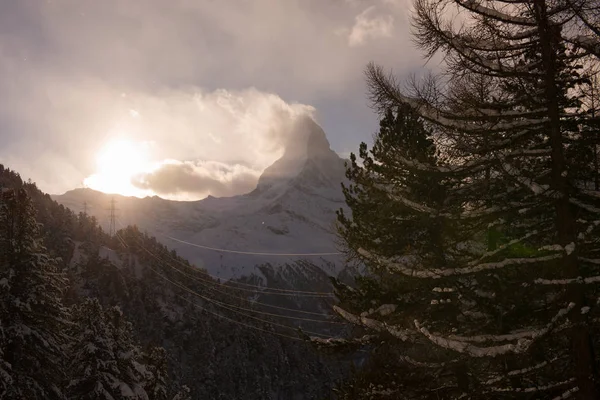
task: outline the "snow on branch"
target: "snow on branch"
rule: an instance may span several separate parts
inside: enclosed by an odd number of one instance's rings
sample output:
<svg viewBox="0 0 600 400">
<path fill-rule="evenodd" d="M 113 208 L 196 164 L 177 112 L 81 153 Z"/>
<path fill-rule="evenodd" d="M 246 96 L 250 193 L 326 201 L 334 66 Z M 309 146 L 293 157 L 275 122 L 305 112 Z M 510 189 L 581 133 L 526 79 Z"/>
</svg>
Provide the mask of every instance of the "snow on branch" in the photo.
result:
<svg viewBox="0 0 600 400">
<path fill-rule="evenodd" d="M 600 259 L 592 259 L 583 257 L 579 257 L 579 260 L 585 262 L 589 263 L 590 264 L 600 265 Z"/>
<path fill-rule="evenodd" d="M 410 339 L 408 338 L 414 334 L 414 332 L 401 328 L 397 326 L 390 326 L 386 325 L 385 327 L 386 331 L 394 337 L 399 339 L 403 341 L 406 341 Z"/>
<path fill-rule="evenodd" d="M 455 289 L 453 288 L 446 288 L 434 287 L 436 288 L 432 289 L 433 292 L 442 293 L 450 293 L 455 291 Z"/>
<path fill-rule="evenodd" d="M 579 200 L 574 198 L 570 198 L 569 201 L 570 203 L 575 205 L 589 212 L 597 214 L 600 214 L 600 209 L 591 205 L 589 205 L 580 201 Z"/>
<path fill-rule="evenodd" d="M 398 87 L 398 85 L 393 76 L 387 76 L 381 67 L 371 63 L 367 68 L 366 74 L 369 87 L 371 101 L 380 112 L 383 112 L 393 105 L 405 104 L 416 110 L 421 117 L 428 121 L 445 128 L 458 130 L 464 132 L 488 132 L 511 131 L 523 129 L 523 131 L 516 134 L 520 136 L 531 132 L 531 127 L 539 126 L 547 122 L 547 118 L 515 118 L 509 114 L 506 116 L 514 119 L 509 122 L 490 122 L 483 125 L 480 124 L 474 125 L 472 123 L 461 121 L 464 116 L 453 114 L 435 107 L 424 98 L 417 98 L 404 95 Z"/>
<path fill-rule="evenodd" d="M 538 248 L 539 251 L 547 251 L 560 252 L 564 251 L 567 255 L 571 255 L 575 250 L 576 246 L 575 243 L 571 242 L 563 247 L 559 244 L 547 245 Z"/>
<path fill-rule="evenodd" d="M 474 0 L 456 0 L 457 3 L 467 9 L 482 16 L 502 22 L 507 23 L 524 26 L 536 26 L 536 21 L 530 18 L 520 17 L 507 14 L 498 10 L 483 6 L 480 1 Z"/>
<path fill-rule="evenodd" d="M 394 304 L 384 304 L 380 306 L 375 310 L 374 309 L 374 313 L 378 313 L 382 316 L 386 316 L 396 311 L 398 305 Z"/>
<path fill-rule="evenodd" d="M 418 269 L 374 255 L 363 248 L 359 248 L 358 253 L 364 257 L 389 268 L 404 275 L 417 278 L 426 278 L 437 279 L 443 277 L 472 274 L 483 271 L 499 269 L 510 266 L 533 264 L 549 261 L 561 258 L 562 254 L 554 254 L 545 256 L 526 258 L 509 258 L 496 262 L 483 263 L 463 268 L 433 269 Z"/>
<path fill-rule="evenodd" d="M 539 248 L 538 247 L 538 251 L 563 251 L 564 249 L 561 245 L 557 244 L 553 244 L 555 245 L 546 245 Z"/>
<path fill-rule="evenodd" d="M 469 37 L 464 37 L 465 42 L 472 48 L 475 50 L 484 51 L 494 52 L 505 51 L 514 51 L 523 50 L 529 46 L 530 46 L 530 43 L 517 43 L 513 44 L 508 41 L 500 40 L 506 38 L 494 37 L 491 40 L 489 39 Z M 531 111 L 535 113 L 535 110 Z"/>
<path fill-rule="evenodd" d="M 516 388 L 504 388 L 492 387 L 490 390 L 494 392 L 508 392 L 525 393 L 529 393 L 543 391 L 551 390 L 574 382 L 576 378 L 572 378 L 567 380 L 559 382 L 536 387 Z"/>
<path fill-rule="evenodd" d="M 399 326 L 392 325 L 388 325 L 382 322 L 372 319 L 358 316 L 348 312 L 337 306 L 332 308 L 343 318 L 356 325 L 361 326 L 379 332 L 385 332 L 402 341 L 414 341 L 416 336 L 416 332 Z"/>
<path fill-rule="evenodd" d="M 432 334 L 427 329 L 427 328 L 421 325 L 417 319 L 414 322 L 416 329 L 432 342 L 441 347 L 461 353 L 468 354 L 475 357 L 494 357 L 498 355 L 505 354 L 510 352 L 515 353 L 523 353 L 529 346 L 531 341 L 523 339 L 517 342 L 517 344 L 505 344 L 497 346 L 483 347 L 475 346 L 467 342 L 446 338 Z"/>
<path fill-rule="evenodd" d="M 503 165 L 504 171 L 510 176 L 516 179 L 518 182 L 527 187 L 536 195 L 543 193 L 549 189 L 549 185 L 541 185 L 534 181 L 533 179 L 525 177 L 520 169 L 506 162 Z"/>
<path fill-rule="evenodd" d="M 520 156 L 535 156 L 550 155 L 551 153 L 551 149 L 519 149 L 502 156 L 502 157 L 506 158 L 510 158 Z"/>
<path fill-rule="evenodd" d="M 600 191 L 594 190 L 585 189 L 581 191 L 589 196 L 595 197 L 596 198 L 600 198 Z"/>
<path fill-rule="evenodd" d="M 531 71 L 535 70 L 540 63 L 539 61 L 529 64 L 510 67 L 480 56 L 469 44 L 468 41 L 463 38 L 459 35 L 454 34 L 451 32 L 446 31 L 442 33 L 450 46 L 462 56 L 470 62 L 491 72 L 501 74 L 511 73 L 525 75 L 523 74 L 532 75 Z"/>
<path fill-rule="evenodd" d="M 504 154 L 498 154 L 495 152 L 490 152 L 478 159 L 460 164 L 443 166 L 439 165 L 430 165 L 424 164 L 416 160 L 409 160 L 397 154 L 395 156 L 395 160 L 407 168 L 419 171 L 443 173 L 454 173 L 475 172 L 487 167 L 490 162 L 519 157 L 527 157 L 531 156 L 536 157 L 547 155 L 549 155 L 551 151 L 550 149 L 520 149 Z"/>
<path fill-rule="evenodd" d="M 584 240 L 590 233 L 592 233 L 597 226 L 600 225 L 600 220 L 595 220 L 589 225 L 588 226 L 584 232 L 580 232 L 578 235 L 578 239 L 580 240 Z M 585 223 L 588 221 L 582 221 Z"/>
<path fill-rule="evenodd" d="M 360 318 L 360 317 L 348 312 L 341 308 L 337 306 L 333 306 L 333 310 L 341 316 L 342 318 L 355 325 L 361 325 Z"/>
<path fill-rule="evenodd" d="M 414 332 L 395 326 L 390 326 L 377 320 L 355 315 L 345 310 L 338 306 L 333 306 L 334 311 L 340 315 L 343 318 L 355 325 L 362 326 L 378 332 L 388 332 L 393 336 L 403 341 L 409 340 L 411 336 L 414 336 Z"/>
<path fill-rule="evenodd" d="M 597 37 L 589 36 L 578 36 L 576 37 L 567 39 L 567 41 L 578 46 L 592 54 L 600 58 L 600 42 Z"/>
<path fill-rule="evenodd" d="M 498 32 L 498 36 L 506 40 L 513 41 L 518 41 L 527 39 L 531 39 L 535 37 L 540 33 L 537 27 L 528 29 L 517 32 L 506 33 L 504 32 Z"/>
<path fill-rule="evenodd" d="M 310 341 L 315 344 L 324 347 L 340 347 L 352 345 L 364 345 L 369 343 L 376 337 L 373 335 L 365 335 L 361 337 L 353 339 L 337 338 L 323 338 L 312 336 L 309 337 Z"/>
<path fill-rule="evenodd" d="M 584 278 L 580 276 L 580 277 L 569 279 L 557 279 L 553 280 L 543 279 L 539 278 L 534 281 L 535 284 L 548 285 L 558 285 L 581 284 L 587 284 L 600 283 L 600 276 L 596 276 L 588 277 Z M 586 260 L 581 258 L 580 258 L 580 260 Z"/>
<path fill-rule="evenodd" d="M 440 368 L 444 367 L 447 363 L 443 362 L 444 363 L 437 363 L 423 362 L 415 360 L 408 356 L 399 356 L 400 360 L 417 367 L 436 368 Z"/>
<path fill-rule="evenodd" d="M 461 213 L 458 217 L 459 219 L 463 219 L 478 218 L 490 215 L 498 212 L 502 209 L 496 206 L 492 206 L 487 208 L 482 209 L 465 211 Z"/>
<path fill-rule="evenodd" d="M 420 162 L 415 159 L 411 160 L 405 158 L 400 155 L 396 154 L 394 158 L 406 167 L 414 170 L 430 172 L 435 172 L 446 173 L 455 170 L 455 168 L 442 166 L 438 166 L 425 164 Z"/>
<path fill-rule="evenodd" d="M 570 243 L 564 246 L 564 250 L 567 255 L 570 255 L 575 251 L 576 247 L 575 243 L 574 242 L 570 242 Z"/>
<path fill-rule="evenodd" d="M 506 139 L 491 143 L 481 147 L 472 149 L 470 150 L 474 153 L 480 154 L 484 154 L 496 150 L 501 149 L 510 145 L 514 142 L 521 139 L 526 136 L 532 134 L 532 130 L 525 129 L 518 132 L 513 133 Z"/>
<path fill-rule="evenodd" d="M 564 400 L 569 398 L 575 393 L 579 391 L 579 386 L 578 388 L 577 386 L 570 389 L 558 396 L 553 398 L 552 400 Z"/>
<path fill-rule="evenodd" d="M 369 328 L 376 331 L 381 332 L 385 330 L 385 325 L 384 323 L 377 320 L 361 316 L 360 318 L 360 322 L 363 327 Z"/>
<path fill-rule="evenodd" d="M 511 377 L 523 375 L 535 370 L 543 368 L 557 360 L 558 360 L 558 357 L 548 361 L 544 361 L 533 366 L 524 368 L 522 369 L 509 371 L 506 375 L 496 377 L 489 380 L 484 383 L 490 385 L 501 381 L 506 378 Z"/>
<path fill-rule="evenodd" d="M 439 346 L 476 357 L 494 357 L 498 355 L 510 353 L 518 354 L 527 351 L 534 341 L 551 331 L 557 321 L 569 313 L 575 307 L 575 303 L 571 302 L 566 308 L 560 309 L 547 325 L 543 328 L 506 335 L 485 335 L 466 337 L 460 337 L 456 336 L 444 337 L 430 333 L 418 320 L 414 320 L 415 328 L 431 341 Z M 476 346 L 470 343 L 479 343 L 489 341 L 494 341 L 498 342 L 516 340 L 516 343 L 510 343 L 494 346 L 484 347 Z"/>
<path fill-rule="evenodd" d="M 433 215 L 437 215 L 438 211 L 432 208 L 422 204 L 417 203 L 406 198 L 398 194 L 393 194 L 391 193 L 388 195 L 392 200 L 402 202 L 406 206 L 416 211 L 424 213 L 428 213 Z"/>
<path fill-rule="evenodd" d="M 484 335 L 472 336 L 468 337 L 466 336 L 450 335 L 448 338 L 455 340 L 466 342 L 480 343 L 491 342 L 502 342 L 518 340 L 523 339 L 527 339 L 535 336 L 537 331 L 533 331 L 524 331 L 507 334 L 499 335 Z"/>
</svg>

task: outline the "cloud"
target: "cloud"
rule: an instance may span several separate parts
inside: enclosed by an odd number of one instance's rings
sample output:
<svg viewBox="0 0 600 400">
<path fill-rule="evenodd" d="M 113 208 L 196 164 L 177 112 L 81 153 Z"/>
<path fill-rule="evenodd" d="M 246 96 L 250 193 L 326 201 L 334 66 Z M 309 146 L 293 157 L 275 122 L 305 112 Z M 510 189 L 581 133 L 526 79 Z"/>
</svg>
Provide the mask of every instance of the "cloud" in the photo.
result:
<svg viewBox="0 0 600 400">
<path fill-rule="evenodd" d="M 150 156 L 156 164 L 168 159 L 212 161 L 259 170 L 277 158 L 285 143 L 290 116 L 300 112 L 316 114 L 334 149 L 356 148 L 358 143 L 369 138 L 377 124 L 365 98 L 363 70 L 367 62 L 375 61 L 399 71 L 411 72 L 420 67 L 418 51 L 412 58 L 405 55 L 411 47 L 407 24 L 390 25 L 405 18 L 405 9 L 388 0 L 285 0 L 234 0 L 228 1 L 194 0 L 152 0 L 137 1 L 20 0 L 13 2 L 0 2 L 0 93 L 9 100 L 0 109 L 0 160 L 38 182 L 43 190 L 57 194 L 77 186 L 96 171 L 96 154 L 110 138 L 125 137 L 135 142 L 154 142 Z M 373 40 L 393 29 L 391 40 Z M 365 10 L 365 4 L 377 6 Z M 343 35 L 335 34 L 345 28 Z"/>
<path fill-rule="evenodd" d="M 146 152 L 151 164 L 162 163 L 165 159 L 214 161 L 230 165 L 244 165 L 256 171 L 261 171 L 277 159 L 290 139 L 292 122 L 298 115 L 314 115 L 314 107 L 303 104 L 286 102 L 280 96 L 253 88 L 238 90 L 209 90 L 193 86 L 175 89 L 167 88 L 152 91 L 134 90 L 123 91 L 105 82 L 92 79 L 81 79 L 75 87 L 69 80 L 55 77 L 48 79 L 42 75 L 32 75 L 29 80 L 20 83 L 18 90 L 31 96 L 10 95 L 14 100 L 3 109 L 9 116 L 4 121 L 14 121 L 19 130 L 3 129 L 0 139 L 0 161 L 37 181 L 43 189 L 58 193 L 80 186 L 85 179 L 97 172 L 96 158 L 108 142 L 119 140 L 150 144 Z"/>
<path fill-rule="evenodd" d="M 165 162 L 154 171 L 136 176 L 133 180 L 133 184 L 141 189 L 150 190 L 166 197 L 187 198 L 201 198 L 210 195 L 217 197 L 231 196 L 249 192 L 255 188 L 259 177 L 262 171 L 253 169 L 239 164 L 231 165 L 213 161 L 191 161 L 183 162 L 170 160 Z"/>
<path fill-rule="evenodd" d="M 131 92 L 119 97 L 115 92 L 111 97 L 118 97 L 124 111 L 111 117 L 114 126 L 98 137 L 96 148 L 101 148 L 104 143 L 116 140 L 127 140 L 139 144 L 139 152 L 143 150 L 148 165 L 154 165 L 151 171 L 143 171 L 131 182 L 134 187 L 126 188 L 119 184 L 120 191 L 137 195 L 156 193 L 164 197 L 179 199 L 198 199 L 211 195 L 219 197 L 246 193 L 254 189 L 261 172 L 283 154 L 285 148 L 298 137 L 298 132 L 293 129 L 295 120 L 301 116 L 313 117 L 314 109 L 307 105 L 286 102 L 275 94 L 262 92 L 252 88 L 238 91 L 224 90 L 207 91 L 199 88 L 177 89 L 152 94 Z M 113 168 L 108 168 L 109 176 L 102 176 L 102 170 L 90 175 L 95 179 L 85 179 L 96 190 L 107 190 L 110 182 L 117 184 Z M 116 167 L 128 165 L 128 161 L 119 159 Z M 141 142 L 147 144 L 142 150 Z"/>
<path fill-rule="evenodd" d="M 310 106 L 297 103 L 288 103 L 275 94 L 263 92 L 253 88 L 238 91 L 221 89 L 210 91 L 197 88 L 170 90 L 153 94 L 143 93 L 129 93 L 126 100 L 138 113 L 137 118 L 127 118 L 120 120 L 116 133 L 120 131 L 135 136 L 134 139 L 150 141 L 159 144 L 152 150 L 155 160 L 169 159 L 186 160 L 211 160 L 232 164 L 238 163 L 258 169 L 263 169 L 274 161 L 281 153 L 291 131 L 290 127 L 294 119 L 300 115 L 313 115 L 314 109 Z"/>
<path fill-rule="evenodd" d="M 351 46 L 357 46 L 365 44 L 370 39 L 375 39 L 385 37 L 391 37 L 393 29 L 394 19 L 392 15 L 374 15 L 378 9 L 374 6 L 371 6 L 355 17 L 355 23 L 350 32 L 348 38 L 348 44 Z"/>
</svg>

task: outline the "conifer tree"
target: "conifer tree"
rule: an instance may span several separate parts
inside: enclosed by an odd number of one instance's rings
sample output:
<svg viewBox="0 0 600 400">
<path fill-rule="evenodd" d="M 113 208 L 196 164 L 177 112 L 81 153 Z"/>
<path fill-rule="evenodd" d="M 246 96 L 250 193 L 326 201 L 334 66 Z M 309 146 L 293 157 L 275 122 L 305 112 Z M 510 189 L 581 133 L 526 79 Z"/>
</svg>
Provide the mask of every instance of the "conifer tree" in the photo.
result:
<svg viewBox="0 0 600 400">
<path fill-rule="evenodd" d="M 5 398 L 13 382 L 11 366 L 6 360 L 4 352 L 7 347 L 7 339 L 5 331 L 8 320 L 8 308 L 6 305 L 10 298 L 10 288 L 4 272 L 0 281 L 0 300 L 1 304 L 0 309 L 0 398 Z M 5 255 L 6 243 L 3 236 L 0 236 L 3 240 L 0 244 L 0 251 L 2 251 L 0 267 L 0 271 L 7 271 L 9 268 Z M 7 206 L 4 200 L 0 201 L 0 221 L 6 220 L 7 211 Z M 2 192 L 2 200 L 4 197 L 4 192 Z"/>
<path fill-rule="evenodd" d="M 72 329 L 73 343 L 71 350 L 73 357 L 70 366 L 70 372 L 71 380 L 67 387 L 69 399 L 145 399 L 149 398 L 143 387 L 143 374 L 146 368 L 141 364 L 139 347 L 134 343 L 131 333 L 131 325 L 124 318 L 119 308 L 115 307 L 104 310 L 96 299 L 87 299 L 84 303 L 73 306 L 73 325 Z"/>
<path fill-rule="evenodd" d="M 63 380 L 65 358 L 64 349 L 67 339 L 65 332 L 69 316 L 67 311 L 60 301 L 66 286 L 66 282 L 58 267 L 58 262 L 47 255 L 45 250 L 42 246 L 37 224 L 34 217 L 35 211 L 25 190 L 3 190 L 0 201 L 0 277 L 2 296 L 1 322 L 3 335 L 2 351 L 3 361 L 2 365 L 7 367 L 0 376 L 6 386 L 9 375 L 12 382 L 7 387 L 6 397 L 13 399 L 63 399 L 60 385 Z"/>
<path fill-rule="evenodd" d="M 86 299 L 84 303 L 73 306 L 72 311 L 73 324 L 70 332 L 73 338 L 72 345 L 70 352 L 72 356 L 69 372 L 71 379 L 67 386 L 68 397 L 74 399 L 107 399 L 119 398 L 120 390 L 118 386 L 120 372 L 118 368 L 109 326 L 106 322 L 103 308 L 96 299 Z"/>
<path fill-rule="evenodd" d="M 431 396 L 429 383 L 454 372 L 441 363 L 448 355 L 417 340 L 407 342 L 403 332 L 387 329 L 408 313 L 440 318 L 456 319 L 456 314 L 449 313 L 441 318 L 444 306 L 431 307 L 429 294 L 437 288 L 435 282 L 394 273 L 387 268 L 371 263 L 368 254 L 391 257 L 400 253 L 406 262 L 418 262 L 422 269 L 431 269 L 451 266 L 452 260 L 447 257 L 447 247 L 458 240 L 450 224 L 437 210 L 446 205 L 446 192 L 454 183 L 436 168 L 439 162 L 432 134 L 426 127 L 423 119 L 408 105 L 400 105 L 385 112 L 371 150 L 363 143 L 360 148 L 361 164 L 352 153 L 347 172 L 350 185 L 343 188 L 347 203 L 352 211 L 351 219 L 341 209 L 338 213 L 339 233 L 351 256 L 358 258 L 369 266 L 369 274 L 356 280 L 357 288 L 351 289 L 339 282 L 335 283 L 340 304 L 334 308 L 339 314 L 365 328 L 367 333 L 378 332 L 377 338 L 368 340 L 377 349 L 368 363 L 367 371 L 360 372 L 347 395 L 351 398 L 365 398 L 394 397 L 399 393 L 416 398 Z M 387 384 L 392 381 L 397 383 L 392 387 Z M 452 385 L 446 391 L 456 391 Z M 459 373 L 466 374 L 464 367 Z M 437 390 L 436 395 L 443 393 Z"/>
<path fill-rule="evenodd" d="M 190 400 L 192 399 L 191 394 L 191 392 L 188 386 L 185 385 L 181 387 L 181 388 L 176 394 L 173 398 L 173 400 Z"/>
<path fill-rule="evenodd" d="M 424 177 L 433 172 L 445 189 L 442 205 L 432 207 L 427 196 L 400 197 L 392 179 L 382 185 L 349 192 L 352 222 L 341 220 L 353 235 L 342 235 L 352 254 L 358 254 L 371 271 L 403 280 L 423 281 L 410 290 L 419 307 L 403 307 L 402 296 L 396 298 L 396 312 L 385 318 L 367 319 L 377 314 L 368 309 L 338 312 L 348 320 L 372 331 L 385 332 L 410 344 L 428 342 L 426 356 L 447 350 L 449 358 L 440 358 L 442 364 L 470 365 L 468 376 L 457 374 L 442 380 L 441 375 L 431 384 L 446 388 L 439 398 L 598 398 L 598 377 L 593 342 L 598 344 L 595 309 L 600 271 L 598 230 L 599 194 L 586 188 L 585 181 L 593 177 L 593 148 L 580 129 L 589 119 L 579 97 L 589 83 L 583 64 L 597 61 L 599 39 L 592 1 L 510 1 L 416 0 L 414 21 L 417 42 L 429 57 L 439 52 L 444 54 L 448 73 L 408 92 L 376 65 L 368 66 L 367 77 L 373 104 L 384 120 L 391 109 L 407 105 L 429 126 L 445 155 L 433 165 L 399 153 L 381 163 L 400 166 Z M 399 245 L 383 246 L 393 227 L 402 226 L 406 220 L 386 211 L 395 206 L 385 203 L 386 195 L 389 202 L 407 206 L 413 220 L 419 215 L 435 216 L 438 237 L 421 237 L 419 249 L 441 242 L 441 257 L 434 262 Z M 368 216 L 368 205 L 382 210 L 383 217 L 374 225 Z M 473 83 L 487 81 L 483 96 L 472 96 Z M 449 7 L 459 7 L 464 24 L 457 23 Z M 350 180 L 362 186 L 362 175 L 349 175 Z M 404 240 L 414 234 L 398 230 L 395 234 Z M 361 292 L 352 294 L 367 305 L 368 298 Z M 431 358 L 417 362 L 433 366 Z M 357 240 L 364 230 L 368 240 Z M 395 171 L 399 183 L 403 176 Z"/>
<path fill-rule="evenodd" d="M 150 399 L 157 400 L 167 400 L 168 384 L 168 374 L 167 355 L 165 349 L 161 347 L 150 347 L 144 355 L 144 364 L 146 367 L 146 373 L 144 387 Z"/>
<path fill-rule="evenodd" d="M 116 306 L 110 308 L 105 311 L 106 320 L 110 327 L 110 332 L 114 347 L 114 352 L 115 358 L 119 372 L 119 386 L 124 397 L 128 398 L 145 399 L 147 395 L 143 387 L 145 367 L 141 364 L 142 358 L 141 350 L 133 338 L 132 324 L 126 320 L 120 308 Z"/>
</svg>

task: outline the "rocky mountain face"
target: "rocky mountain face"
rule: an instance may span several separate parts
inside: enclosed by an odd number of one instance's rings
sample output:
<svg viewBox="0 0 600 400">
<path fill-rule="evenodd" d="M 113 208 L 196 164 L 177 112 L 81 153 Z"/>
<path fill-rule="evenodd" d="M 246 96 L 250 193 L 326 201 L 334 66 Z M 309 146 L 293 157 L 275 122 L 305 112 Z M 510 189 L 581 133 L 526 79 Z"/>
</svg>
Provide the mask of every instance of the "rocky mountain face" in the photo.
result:
<svg viewBox="0 0 600 400">
<path fill-rule="evenodd" d="M 83 211 L 83 204 L 87 204 L 88 213 L 95 216 L 106 230 L 109 226 L 108 209 L 112 198 L 116 199 L 118 222 L 123 225 L 134 225 L 154 236 L 194 265 L 205 269 L 212 276 L 221 280 L 244 279 L 261 286 L 300 290 L 307 287 L 314 291 L 332 291 L 327 276 L 338 276 L 345 268 L 344 257 L 338 254 L 320 255 L 297 255 L 307 253 L 337 253 L 335 237 L 335 210 L 345 206 L 340 184 L 344 179 L 344 161 L 331 149 L 324 132 L 313 120 L 307 117 L 298 119 L 294 128 L 295 144 L 289 145 L 282 157 L 264 171 L 255 190 L 247 194 L 225 198 L 210 197 L 196 202 L 177 202 L 154 197 L 140 198 L 109 195 L 87 189 L 77 189 L 52 198 L 77 212 Z"/>
</svg>

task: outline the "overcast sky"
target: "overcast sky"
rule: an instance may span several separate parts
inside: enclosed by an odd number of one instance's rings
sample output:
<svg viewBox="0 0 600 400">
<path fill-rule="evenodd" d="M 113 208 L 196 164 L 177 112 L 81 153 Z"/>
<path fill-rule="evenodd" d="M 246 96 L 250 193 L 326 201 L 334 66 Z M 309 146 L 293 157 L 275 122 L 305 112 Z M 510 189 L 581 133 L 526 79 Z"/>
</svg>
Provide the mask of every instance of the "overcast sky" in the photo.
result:
<svg viewBox="0 0 600 400">
<path fill-rule="evenodd" d="M 112 139 L 124 139 L 144 149 L 145 162 L 161 163 L 166 170 L 180 167 L 198 177 L 197 198 L 208 194 L 227 195 L 248 191 L 249 182 L 280 155 L 289 135 L 289 120 L 302 113 L 312 114 L 327 134 L 333 149 L 343 155 L 356 150 L 360 141 L 368 141 L 378 124 L 366 101 L 363 69 L 370 60 L 394 70 L 400 77 L 424 69 L 424 61 L 411 41 L 408 16 L 409 0 L 1 0 L 0 5 L 0 162 L 35 180 L 43 190 L 57 194 L 81 185 L 101 173 L 97 164 L 98 154 Z M 179 189 L 159 187 L 153 192 L 170 197 Z"/>
</svg>

